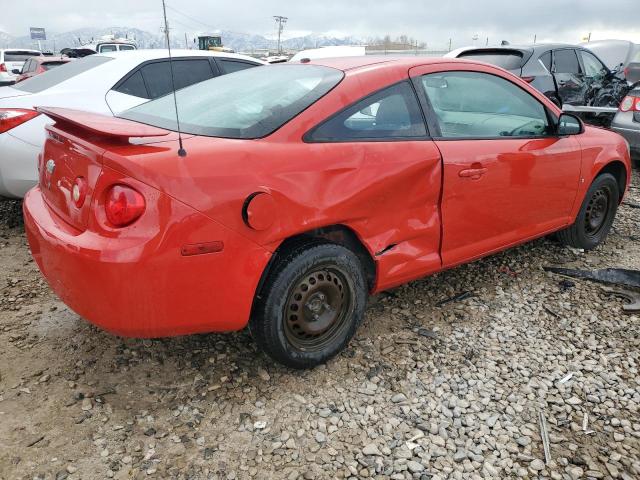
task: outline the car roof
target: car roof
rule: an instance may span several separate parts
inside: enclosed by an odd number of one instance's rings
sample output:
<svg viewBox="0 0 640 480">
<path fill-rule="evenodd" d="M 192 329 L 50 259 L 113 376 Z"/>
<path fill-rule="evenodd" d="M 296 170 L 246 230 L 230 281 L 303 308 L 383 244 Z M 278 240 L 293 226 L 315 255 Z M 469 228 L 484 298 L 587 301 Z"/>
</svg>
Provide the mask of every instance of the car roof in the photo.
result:
<svg viewBox="0 0 640 480">
<path fill-rule="evenodd" d="M 140 62 L 168 57 L 168 49 L 138 49 L 136 50 L 130 50 L 99 53 L 95 55 L 117 59 L 124 58 L 141 61 Z M 170 54 L 174 57 L 220 57 L 251 61 L 256 63 L 267 64 L 263 61 L 246 55 L 223 52 L 198 50 L 178 49 L 172 49 Z"/>
<path fill-rule="evenodd" d="M 395 66 L 410 68 L 421 65 L 447 63 L 457 62 L 464 63 L 479 63 L 466 60 L 441 57 L 411 56 L 361 56 L 345 57 L 323 58 L 315 59 L 304 63 L 324 66 L 346 71 L 367 67 L 379 64 L 392 64 Z"/>
</svg>

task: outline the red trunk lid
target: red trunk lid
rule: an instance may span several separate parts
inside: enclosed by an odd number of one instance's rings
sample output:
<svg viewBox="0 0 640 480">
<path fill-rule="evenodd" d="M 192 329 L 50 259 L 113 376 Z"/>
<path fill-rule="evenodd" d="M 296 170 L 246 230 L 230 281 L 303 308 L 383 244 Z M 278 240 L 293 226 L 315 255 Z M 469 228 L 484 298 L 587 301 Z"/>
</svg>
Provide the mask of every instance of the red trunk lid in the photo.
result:
<svg viewBox="0 0 640 480">
<path fill-rule="evenodd" d="M 104 150 L 88 145 L 80 139 L 69 136 L 63 135 L 57 131 L 50 131 L 39 162 L 39 183 L 46 203 L 63 219 L 68 223 L 79 230 L 84 230 L 87 225 L 93 191 L 95 185 L 102 168 L 101 157 Z M 86 182 L 87 188 L 85 200 L 80 208 L 76 207 L 72 198 L 73 185 L 78 177 L 83 177 Z"/>
<path fill-rule="evenodd" d="M 163 137 L 171 132 L 126 120 L 103 115 L 67 109 L 43 108 L 36 109 L 57 121 L 53 127 L 47 127 L 48 135 L 39 163 L 39 184 L 46 202 L 52 210 L 68 224 L 81 231 L 87 228 L 95 186 L 102 169 L 102 155 L 109 145 L 127 143 L 130 137 Z M 86 196 L 82 205 L 77 207 L 72 197 L 74 183 L 81 176 L 86 186 Z"/>
</svg>

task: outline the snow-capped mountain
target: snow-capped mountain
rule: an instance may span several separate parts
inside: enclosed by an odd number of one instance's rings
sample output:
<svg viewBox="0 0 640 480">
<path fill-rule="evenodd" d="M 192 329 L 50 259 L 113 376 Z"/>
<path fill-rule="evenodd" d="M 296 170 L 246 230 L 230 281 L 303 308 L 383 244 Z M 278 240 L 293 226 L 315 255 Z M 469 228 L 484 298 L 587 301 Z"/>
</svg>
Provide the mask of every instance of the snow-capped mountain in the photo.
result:
<svg viewBox="0 0 640 480">
<path fill-rule="evenodd" d="M 48 40 L 41 42 L 43 49 L 58 51 L 63 48 L 79 46 L 108 35 L 135 40 L 139 48 L 163 48 L 165 44 L 163 32 L 150 32 L 128 27 L 110 27 L 108 28 L 87 28 L 61 33 L 48 33 Z M 277 40 L 262 35 L 234 32 L 222 30 L 214 33 L 221 34 L 224 45 L 240 52 L 250 52 L 254 50 L 275 49 L 277 45 Z M 341 45 L 364 44 L 363 40 L 352 37 L 341 38 L 320 34 L 311 34 L 282 40 L 282 48 L 296 50 L 326 46 Z M 0 48 L 12 47 L 23 48 L 32 48 L 38 44 L 27 36 L 15 37 L 0 31 Z M 197 33 L 187 34 L 187 40 L 183 34 L 171 34 L 171 47 L 184 48 L 186 42 L 191 48 Z"/>
</svg>

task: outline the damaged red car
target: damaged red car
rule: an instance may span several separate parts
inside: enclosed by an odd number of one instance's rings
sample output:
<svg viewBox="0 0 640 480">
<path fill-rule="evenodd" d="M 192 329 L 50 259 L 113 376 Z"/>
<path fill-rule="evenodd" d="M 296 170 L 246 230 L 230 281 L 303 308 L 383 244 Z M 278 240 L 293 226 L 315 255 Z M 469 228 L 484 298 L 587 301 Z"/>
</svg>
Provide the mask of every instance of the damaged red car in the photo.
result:
<svg viewBox="0 0 640 480">
<path fill-rule="evenodd" d="M 551 101 L 520 79 L 499 68 L 469 61 L 448 59 L 351 57 L 255 68 L 196 84 L 169 95 L 136 107 L 116 118 L 63 109 L 39 109 L 54 119 L 40 160 L 39 184 L 24 197 L 25 222 L 31 251 L 49 284 L 65 303 L 93 324 L 121 336 L 153 337 L 238 330 L 248 326 L 258 345 L 276 360 L 293 368 L 308 368 L 325 361 L 345 347 L 362 321 L 369 295 L 554 232 L 568 245 L 591 250 L 605 239 L 631 177 L 629 154 L 625 141 L 615 133 L 583 125 L 578 118 L 561 112 Z M 180 156 L 176 104 L 186 155 Z"/>
</svg>

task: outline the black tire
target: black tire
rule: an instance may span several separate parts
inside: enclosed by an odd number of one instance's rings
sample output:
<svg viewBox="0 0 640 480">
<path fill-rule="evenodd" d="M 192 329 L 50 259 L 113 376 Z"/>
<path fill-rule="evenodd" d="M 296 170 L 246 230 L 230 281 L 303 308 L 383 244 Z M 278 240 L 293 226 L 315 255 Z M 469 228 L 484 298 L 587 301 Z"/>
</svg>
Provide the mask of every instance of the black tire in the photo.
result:
<svg viewBox="0 0 640 480">
<path fill-rule="evenodd" d="M 596 247 L 604 241 L 613 223 L 619 202 L 619 190 L 618 183 L 614 176 L 607 172 L 596 177 L 586 194 L 583 203 L 574 223 L 568 228 L 558 233 L 558 237 L 562 243 L 572 247 L 590 250 Z"/>
<path fill-rule="evenodd" d="M 357 256 L 350 250 L 340 245 L 320 240 L 313 240 L 302 244 L 295 244 L 279 255 L 272 267 L 255 302 L 251 320 L 249 324 L 251 333 L 258 346 L 276 361 L 293 368 L 300 369 L 312 368 L 327 361 L 345 348 L 363 320 L 368 293 L 362 266 Z"/>
</svg>

